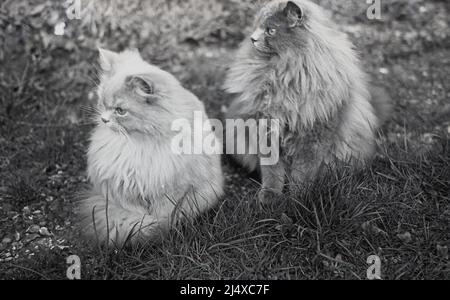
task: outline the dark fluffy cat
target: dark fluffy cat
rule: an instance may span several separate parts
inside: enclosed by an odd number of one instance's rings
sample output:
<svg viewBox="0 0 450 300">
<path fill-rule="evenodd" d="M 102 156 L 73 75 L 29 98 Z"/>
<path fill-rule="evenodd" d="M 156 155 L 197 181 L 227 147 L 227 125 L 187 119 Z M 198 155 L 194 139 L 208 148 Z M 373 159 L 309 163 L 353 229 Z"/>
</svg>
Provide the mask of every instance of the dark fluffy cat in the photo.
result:
<svg viewBox="0 0 450 300">
<path fill-rule="evenodd" d="M 281 138 L 280 157 L 279 163 L 273 166 L 260 166 L 260 155 L 241 155 L 236 157 L 242 164 L 252 170 L 260 168 L 263 188 L 259 198 L 262 203 L 273 201 L 274 196 L 282 193 L 287 177 L 293 184 L 300 184 L 315 177 L 324 165 L 334 165 L 337 160 L 356 166 L 363 166 L 374 154 L 376 133 L 388 110 L 388 98 L 379 98 L 371 96 L 368 80 L 352 44 L 344 33 L 338 31 L 336 26 L 328 17 L 322 8 L 307 0 L 273 1 L 266 5 L 257 16 L 255 33 L 243 43 L 227 75 L 225 89 L 236 97 L 229 108 L 227 118 L 232 119 L 276 119 L 280 121 L 281 127 L 279 134 Z M 235 139 L 245 139 L 250 148 L 259 143 L 257 136 L 245 137 L 245 133 L 238 133 Z"/>
</svg>

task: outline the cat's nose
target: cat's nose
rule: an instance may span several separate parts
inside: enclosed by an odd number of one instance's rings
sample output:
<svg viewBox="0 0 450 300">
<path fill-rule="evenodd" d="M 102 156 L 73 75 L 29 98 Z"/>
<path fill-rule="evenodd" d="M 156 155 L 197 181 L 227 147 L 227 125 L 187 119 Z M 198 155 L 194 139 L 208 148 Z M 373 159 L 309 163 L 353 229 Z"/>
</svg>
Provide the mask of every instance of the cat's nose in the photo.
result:
<svg viewBox="0 0 450 300">
<path fill-rule="evenodd" d="M 259 41 L 263 39 L 262 38 L 264 34 L 264 30 L 263 30 L 260 28 L 256 29 L 253 33 L 250 38 L 253 44 L 255 44 L 259 42 Z"/>
<path fill-rule="evenodd" d="M 105 112 L 101 114 L 100 117 L 103 123 L 106 124 L 110 123 L 111 119 L 111 113 L 109 112 Z"/>
</svg>

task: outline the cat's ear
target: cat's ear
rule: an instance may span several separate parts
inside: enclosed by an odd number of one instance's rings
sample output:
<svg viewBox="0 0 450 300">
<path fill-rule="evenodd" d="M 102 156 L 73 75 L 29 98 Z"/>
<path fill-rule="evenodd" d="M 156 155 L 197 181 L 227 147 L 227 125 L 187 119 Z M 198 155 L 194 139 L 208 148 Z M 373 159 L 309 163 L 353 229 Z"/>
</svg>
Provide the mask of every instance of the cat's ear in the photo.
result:
<svg viewBox="0 0 450 300">
<path fill-rule="evenodd" d="M 134 54 L 140 57 L 141 56 L 138 48 L 131 48 L 129 51 Z"/>
<path fill-rule="evenodd" d="M 289 1 L 283 11 L 284 15 L 288 18 L 290 27 L 295 27 L 301 23 L 303 19 L 304 15 L 303 11 L 295 2 L 291 1 Z"/>
<path fill-rule="evenodd" d="M 138 49 L 136 48 L 132 48 L 125 50 L 123 53 L 123 54 L 142 59 L 141 55 Z"/>
<path fill-rule="evenodd" d="M 110 72 L 113 68 L 113 67 L 119 56 L 120 55 L 116 53 L 111 51 L 99 48 L 99 59 L 100 65 L 103 71 L 108 72 Z"/>
<path fill-rule="evenodd" d="M 128 89 L 136 93 L 140 96 L 145 97 L 145 98 L 154 95 L 154 86 L 151 80 L 150 80 L 144 76 L 130 76 L 126 78 L 125 82 Z"/>
</svg>

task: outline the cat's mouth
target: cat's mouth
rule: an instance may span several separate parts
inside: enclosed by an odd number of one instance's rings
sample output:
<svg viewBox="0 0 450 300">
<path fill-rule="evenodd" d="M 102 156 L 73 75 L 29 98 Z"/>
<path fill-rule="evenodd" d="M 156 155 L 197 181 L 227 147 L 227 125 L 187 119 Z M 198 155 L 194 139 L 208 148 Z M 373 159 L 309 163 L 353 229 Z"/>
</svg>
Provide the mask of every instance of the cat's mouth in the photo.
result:
<svg viewBox="0 0 450 300">
<path fill-rule="evenodd" d="M 120 134 L 126 131 L 124 130 L 126 129 L 121 128 L 123 127 L 113 122 L 104 122 L 104 120 L 101 124 L 101 125 L 115 133 Z"/>
<path fill-rule="evenodd" d="M 272 50 L 270 46 L 268 45 L 266 41 L 252 41 L 252 45 L 255 50 L 260 54 L 267 56 L 276 55 L 276 52 Z"/>
<path fill-rule="evenodd" d="M 120 133 L 121 131 L 121 126 L 118 124 L 113 120 L 112 121 L 111 115 L 107 114 L 108 113 L 103 113 L 100 117 L 100 125 L 111 130 L 116 133 Z"/>
</svg>

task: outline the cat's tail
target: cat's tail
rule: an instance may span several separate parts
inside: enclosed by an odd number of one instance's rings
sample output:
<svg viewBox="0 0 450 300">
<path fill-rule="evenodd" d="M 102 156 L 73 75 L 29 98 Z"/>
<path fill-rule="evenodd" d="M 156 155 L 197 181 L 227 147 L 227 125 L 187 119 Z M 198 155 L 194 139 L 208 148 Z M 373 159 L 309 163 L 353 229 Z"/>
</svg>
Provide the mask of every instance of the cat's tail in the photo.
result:
<svg viewBox="0 0 450 300">
<path fill-rule="evenodd" d="M 377 117 L 379 121 L 379 128 L 381 128 L 390 118 L 392 114 L 393 110 L 393 105 L 392 100 L 385 88 L 380 87 L 375 85 L 373 85 L 370 90 L 371 96 L 371 102 L 374 108 Z"/>
<path fill-rule="evenodd" d="M 77 203 L 77 214 L 79 219 L 81 234 L 90 241 L 97 242 L 102 245 L 120 248 L 129 244 L 133 245 L 138 243 L 152 240 L 154 241 L 163 236 L 164 232 L 169 226 L 169 220 L 160 220 L 138 209 L 134 210 L 126 209 L 108 201 L 102 195 L 91 195 L 91 196 Z"/>
</svg>

